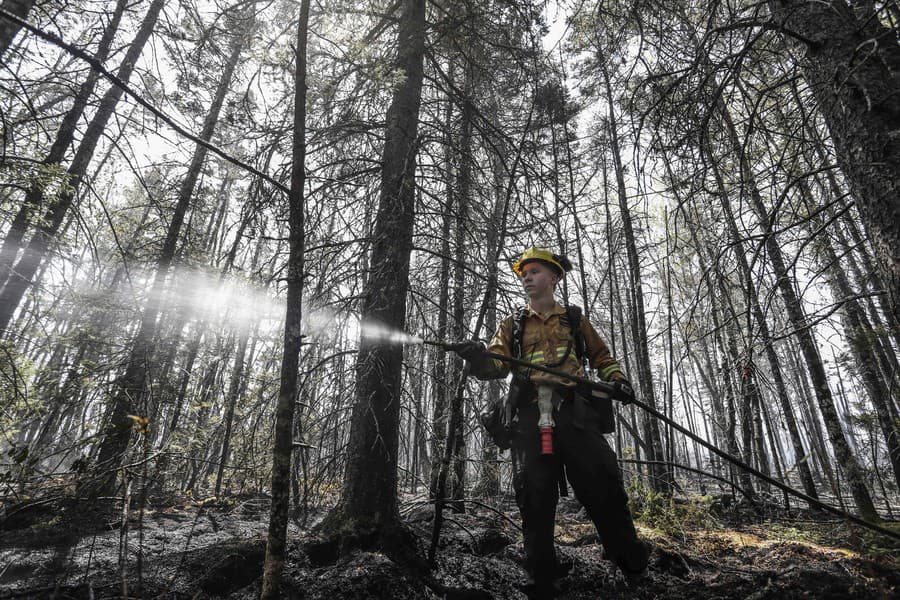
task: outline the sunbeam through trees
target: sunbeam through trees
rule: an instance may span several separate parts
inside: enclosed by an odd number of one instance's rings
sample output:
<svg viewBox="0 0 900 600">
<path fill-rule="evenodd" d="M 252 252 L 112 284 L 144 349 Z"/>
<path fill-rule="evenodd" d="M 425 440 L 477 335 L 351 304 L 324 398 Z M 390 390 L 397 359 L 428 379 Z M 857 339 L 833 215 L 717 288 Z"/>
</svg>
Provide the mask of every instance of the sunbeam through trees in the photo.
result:
<svg viewBox="0 0 900 600">
<path fill-rule="evenodd" d="M 900 11 L 897 0 L 637 1 L 211 0 L 3 0 L 0 4 L 0 598 L 300 598 L 587 598 L 799 596 L 890 597 L 900 586 Z M 522 466 L 525 414 L 543 401 L 542 424 L 575 413 L 572 436 L 582 440 L 611 394 L 614 428 L 602 438 L 618 459 L 593 479 L 621 482 L 650 566 L 632 569 L 614 550 L 575 467 L 559 468 L 541 507 L 551 517 L 552 577 L 533 546 L 533 466 Z M 559 311 L 537 310 L 535 287 L 517 265 L 532 247 L 549 249 Z M 593 364 L 566 307 L 577 307 L 617 363 Z M 577 357 L 549 391 L 525 387 Z M 481 381 L 487 359 L 506 378 Z M 496 444 L 497 430 L 510 436 L 512 451 Z"/>
</svg>

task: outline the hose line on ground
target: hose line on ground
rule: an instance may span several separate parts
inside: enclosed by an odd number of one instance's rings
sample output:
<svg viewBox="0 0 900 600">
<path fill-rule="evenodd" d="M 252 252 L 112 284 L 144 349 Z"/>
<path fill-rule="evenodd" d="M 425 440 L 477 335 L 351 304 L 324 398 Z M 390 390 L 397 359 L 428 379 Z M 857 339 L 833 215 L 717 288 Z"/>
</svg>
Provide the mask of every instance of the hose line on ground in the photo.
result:
<svg viewBox="0 0 900 600">
<path fill-rule="evenodd" d="M 762 480 L 806 502 L 810 505 L 844 518 L 852 522 L 888 537 L 900 541 L 900 533 L 891 530 L 818 500 L 763 473 L 739 459 L 721 450 L 682 426 L 643 401 L 634 399 L 631 403 L 695 441 L 711 452 L 723 459 L 747 471 Z M 614 390 L 613 385 L 605 382 L 594 381 L 541 365 L 501 354 L 485 351 L 484 356 L 518 366 L 555 375 L 572 381 L 580 385 L 611 394 Z M 441 346 L 449 350 L 453 350 L 453 344 L 444 344 L 427 341 L 425 343 Z"/>
</svg>

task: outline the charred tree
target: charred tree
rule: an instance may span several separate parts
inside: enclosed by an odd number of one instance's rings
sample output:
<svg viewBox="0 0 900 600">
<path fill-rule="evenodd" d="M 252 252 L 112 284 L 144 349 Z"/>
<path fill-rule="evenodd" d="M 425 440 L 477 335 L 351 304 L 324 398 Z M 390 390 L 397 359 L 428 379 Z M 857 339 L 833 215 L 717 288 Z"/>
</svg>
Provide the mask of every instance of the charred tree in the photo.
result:
<svg viewBox="0 0 900 600">
<path fill-rule="evenodd" d="M 227 393 L 225 399 L 224 426 L 223 439 L 214 488 L 214 495 L 219 496 L 230 451 L 232 431 L 235 411 L 238 399 L 243 386 L 247 351 L 250 334 L 249 328 L 243 327 L 241 331 Z"/>
<path fill-rule="evenodd" d="M 642 399 L 655 409 L 656 403 L 648 347 L 640 264 L 626 191 L 618 137 L 617 122 L 609 72 L 603 58 L 599 58 L 598 63 L 603 75 L 608 114 L 608 129 L 617 187 L 617 195 L 625 240 L 628 264 L 628 276 L 630 303 L 633 309 L 630 315 L 630 327 L 635 346 L 638 383 Z M 661 432 L 657 421 L 648 417 L 644 419 L 644 439 L 649 446 L 651 466 L 651 485 L 657 491 L 671 493 L 674 480 L 672 468 L 666 465 L 662 445 Z"/>
<path fill-rule="evenodd" d="M 396 84 L 387 114 L 380 187 L 380 201 L 374 228 L 368 275 L 363 296 L 361 319 L 398 329 L 404 327 L 415 207 L 415 173 L 425 45 L 425 0 L 404 0 L 399 21 L 397 69 L 403 75 Z M 398 535 L 405 539 L 400 526 L 397 493 L 398 476 L 397 467 L 401 383 L 402 347 L 362 337 L 356 367 L 357 391 L 351 418 L 348 454 L 341 501 L 322 524 L 321 531 L 337 540 L 340 552 L 359 546 L 379 545 L 389 549 L 408 550 L 405 541 L 397 545 Z"/>
<path fill-rule="evenodd" d="M 0 249 L 0 281 L 4 282 L 8 279 L 24 237 L 32 226 L 33 215 L 44 203 L 46 182 L 42 181 L 43 177 L 38 177 L 28 190 L 11 223 Z M 94 91 L 100 75 L 92 69 L 76 94 L 72 105 L 66 113 L 61 122 L 48 154 L 41 160 L 41 169 L 47 172 L 61 164 L 75 137 L 77 124 L 82 117 Z M 95 57 L 101 64 L 108 59 L 111 47 L 128 0 L 118 0 L 98 45 Z M 0 17 L 0 24 L 6 21 Z"/>
<path fill-rule="evenodd" d="M 452 337 L 456 340 L 469 338 L 466 325 L 465 294 L 466 270 L 463 265 L 468 264 L 466 253 L 466 242 L 469 231 L 469 210 L 473 167 L 472 146 L 473 108 L 471 95 L 473 87 L 473 67 L 467 64 L 461 110 L 461 118 L 459 146 L 460 161 L 458 170 L 454 254 L 455 267 L 453 271 L 453 306 Z M 448 438 L 453 447 L 452 475 L 450 479 L 450 506 L 454 512 L 464 512 L 463 500 L 465 484 L 466 460 L 465 424 L 463 418 L 450 418 Z M 463 416 L 466 386 L 461 383 L 454 386 L 455 394 L 451 401 L 450 414 Z M 464 365 L 462 359 L 455 355 L 452 359 L 454 383 L 464 376 Z"/>
<path fill-rule="evenodd" d="M 278 396 L 275 419 L 271 481 L 272 498 L 261 596 L 262 600 L 278 598 L 287 542 L 287 526 L 290 508 L 291 462 L 293 452 L 294 420 L 302 339 L 302 300 L 305 253 L 304 188 L 305 182 L 306 138 L 307 67 L 310 0 L 302 0 L 297 30 L 292 157 L 289 201 L 289 248 L 287 286 L 287 300 Z"/>
<path fill-rule="evenodd" d="M 453 147 L 451 130 L 453 111 L 453 102 L 448 99 L 445 114 L 444 152 L 446 175 L 446 196 L 442 214 L 441 237 L 441 265 L 437 283 L 439 287 L 437 325 L 436 335 L 438 340 L 447 341 L 448 331 L 450 296 L 450 246 L 452 218 L 452 208 L 454 204 L 454 195 L 450 170 L 453 163 Z M 447 442 L 447 431 L 448 413 L 447 392 L 453 389 L 448 380 L 448 356 L 440 349 L 435 348 L 432 353 L 433 399 L 432 427 L 434 432 L 431 441 L 431 469 L 429 481 L 429 498 L 434 499 L 437 492 L 439 475 L 444 446 Z"/>
<path fill-rule="evenodd" d="M 801 301 L 795 290 L 769 213 L 766 209 L 747 155 L 738 139 L 736 129 L 728 112 L 719 106 L 723 125 L 740 168 L 741 182 L 764 232 L 764 243 L 777 279 L 776 284 L 782 296 L 788 318 L 795 330 L 797 339 L 812 380 L 812 386 L 828 433 L 828 437 L 843 468 L 858 508 L 864 518 L 877 520 L 878 516 L 866 485 L 862 467 L 847 442 L 836 411 L 822 360 L 808 323 Z M 762 316 L 757 314 L 757 323 Z M 725 219 L 732 224 L 733 219 Z"/>
<path fill-rule="evenodd" d="M 865 481 L 865 475 L 861 464 L 848 444 L 837 413 L 825 369 L 800 298 L 795 291 L 771 218 L 762 201 L 759 191 L 752 182 L 752 177 L 746 155 L 741 155 L 742 174 L 748 183 L 750 203 L 762 225 L 765 243 L 777 281 L 777 286 L 782 296 L 789 321 L 796 331 L 796 337 L 810 376 L 812 385 L 824 422 L 828 436 L 840 464 L 847 478 L 852 494 L 863 519 L 878 520 L 878 516 Z"/>
<path fill-rule="evenodd" d="M 875 409 L 878 421 L 888 452 L 888 457 L 894 474 L 895 482 L 900 486 L 900 434 L 889 407 L 891 394 L 878 368 L 879 362 L 875 345 L 879 343 L 877 335 L 851 286 L 841 260 L 829 240 L 821 232 L 814 232 L 816 246 L 823 255 L 824 270 L 828 273 L 828 277 L 834 298 L 842 304 L 841 314 L 845 337 L 855 360 L 858 371 L 869 399 Z M 806 180 L 798 180 L 798 187 L 808 206 L 812 207 L 814 200 Z M 822 229 L 825 227 L 824 219 L 817 217 L 810 224 Z"/>
<path fill-rule="evenodd" d="M 494 209 L 486 226 L 485 237 L 488 260 L 487 275 L 488 282 L 485 300 L 487 308 L 484 321 L 485 329 L 488 335 L 493 335 L 498 325 L 497 295 L 498 261 L 492 258 L 500 256 L 504 240 L 503 236 L 507 214 L 508 204 L 505 199 L 503 172 L 501 161 L 506 156 L 507 146 L 502 140 L 496 140 L 496 146 L 504 153 L 503 157 L 491 154 L 491 169 L 494 183 L 493 187 Z M 484 434 L 483 439 L 481 462 L 481 473 L 476 487 L 481 495 L 491 498 L 499 494 L 501 490 L 499 456 L 498 447 Z M 490 380 L 487 384 L 487 397 L 492 400 L 499 398 L 503 392 L 499 380 Z"/>
</svg>

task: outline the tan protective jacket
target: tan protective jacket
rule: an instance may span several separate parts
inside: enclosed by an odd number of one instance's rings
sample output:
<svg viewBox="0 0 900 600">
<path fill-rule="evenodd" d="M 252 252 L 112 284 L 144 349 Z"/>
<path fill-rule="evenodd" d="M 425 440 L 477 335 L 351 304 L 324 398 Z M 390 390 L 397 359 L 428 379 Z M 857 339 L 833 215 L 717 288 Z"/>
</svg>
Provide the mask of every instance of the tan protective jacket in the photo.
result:
<svg viewBox="0 0 900 600">
<path fill-rule="evenodd" d="M 522 359 L 542 365 L 555 365 L 566 355 L 567 346 L 569 350 L 565 362 L 553 368 L 578 376 L 584 376 L 584 370 L 577 356 L 571 329 L 561 318 L 566 315 L 566 310 L 557 302 L 547 314 L 541 314 L 532 309 L 530 303 L 526 306 L 527 315 L 522 343 Z M 626 378 L 619 364 L 611 355 L 608 347 L 587 319 L 582 315 L 581 328 L 585 342 L 585 353 L 591 367 L 596 369 L 600 378 L 610 381 Z M 487 350 L 491 352 L 512 356 L 513 334 L 514 326 L 519 314 L 512 314 L 503 319 Z M 529 378 L 536 385 L 552 385 L 560 387 L 575 387 L 574 381 L 538 371 L 531 371 Z M 509 365 L 493 358 L 493 371 L 478 374 L 483 378 L 504 377 L 509 373 Z"/>
</svg>

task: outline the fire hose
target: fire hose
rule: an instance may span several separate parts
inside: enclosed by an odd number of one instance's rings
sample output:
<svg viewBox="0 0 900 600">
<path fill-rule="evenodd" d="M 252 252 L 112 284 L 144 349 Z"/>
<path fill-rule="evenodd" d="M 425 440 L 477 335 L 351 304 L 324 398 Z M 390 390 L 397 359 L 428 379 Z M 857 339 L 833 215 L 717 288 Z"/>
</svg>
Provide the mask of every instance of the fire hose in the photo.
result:
<svg viewBox="0 0 900 600">
<path fill-rule="evenodd" d="M 671 419 L 647 403 L 635 398 L 630 403 L 640 408 L 657 419 L 690 438 L 717 456 L 750 473 L 773 486 L 822 510 L 833 514 L 890 538 L 900 541 L 900 533 L 891 530 L 818 500 L 763 473 L 739 459 L 721 450 Z M 533 363 L 517 358 L 484 350 L 483 356 L 517 366 L 554 375 L 575 382 L 577 385 L 611 394 L 616 390 L 611 383 L 596 381 L 575 375 L 556 369 Z M 449 343 L 431 340 L 423 340 L 424 344 L 438 347 L 448 351 L 458 351 L 469 342 Z"/>
</svg>

